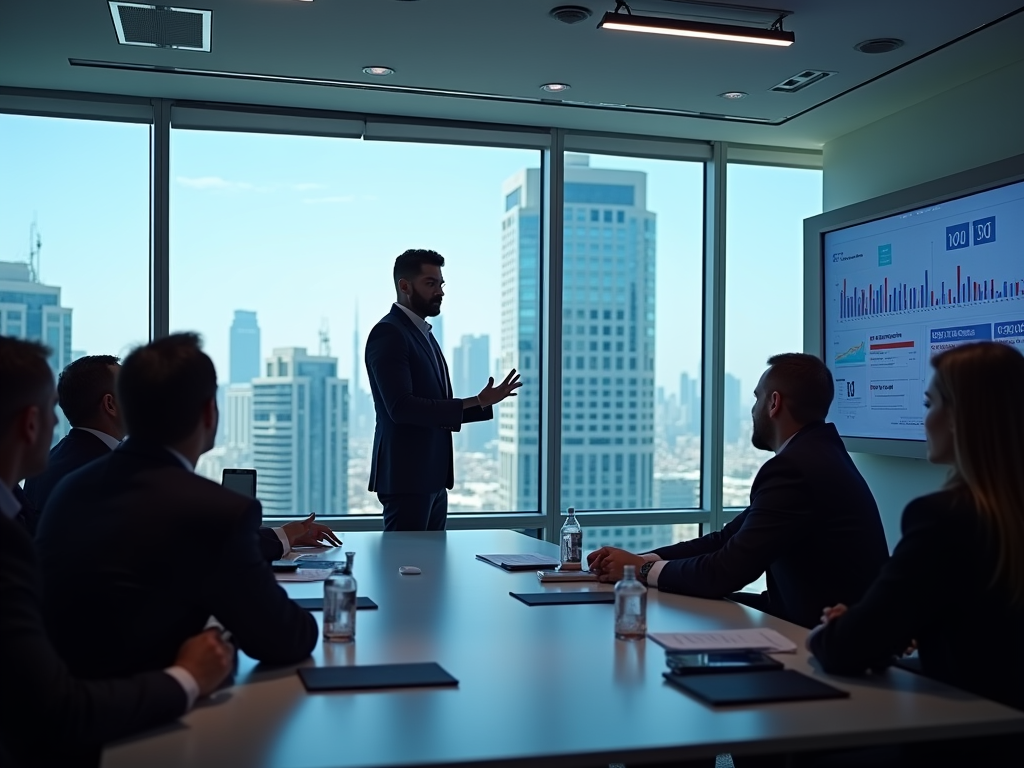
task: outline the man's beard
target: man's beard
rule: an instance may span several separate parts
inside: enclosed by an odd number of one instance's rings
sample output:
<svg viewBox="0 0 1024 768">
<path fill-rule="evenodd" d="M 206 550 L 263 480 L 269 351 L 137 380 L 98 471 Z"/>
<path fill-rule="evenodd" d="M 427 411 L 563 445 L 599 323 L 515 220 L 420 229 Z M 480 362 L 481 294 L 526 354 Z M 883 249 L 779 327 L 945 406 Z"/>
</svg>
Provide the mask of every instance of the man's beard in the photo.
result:
<svg viewBox="0 0 1024 768">
<path fill-rule="evenodd" d="M 770 426 L 770 420 L 766 418 L 762 418 L 761 413 L 757 411 L 752 418 L 753 422 L 751 441 L 752 445 L 757 449 L 766 451 L 771 450 L 771 446 L 767 443 Z"/>
<path fill-rule="evenodd" d="M 439 315 L 440 311 L 441 303 L 440 299 L 433 300 L 424 298 L 414 290 L 410 297 L 411 308 L 417 313 L 425 317 L 431 317 Z"/>
</svg>

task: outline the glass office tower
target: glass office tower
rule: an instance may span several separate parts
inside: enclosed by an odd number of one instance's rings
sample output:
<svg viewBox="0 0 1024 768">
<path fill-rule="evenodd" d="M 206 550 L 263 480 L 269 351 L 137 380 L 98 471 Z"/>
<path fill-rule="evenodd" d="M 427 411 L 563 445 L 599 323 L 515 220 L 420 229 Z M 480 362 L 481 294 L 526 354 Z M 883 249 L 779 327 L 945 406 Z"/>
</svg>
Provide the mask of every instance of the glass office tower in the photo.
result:
<svg viewBox="0 0 1024 768">
<path fill-rule="evenodd" d="M 229 352 L 230 362 L 230 384 L 248 384 L 259 375 L 260 349 L 260 330 L 255 311 L 235 310 L 230 332 Z"/>
<path fill-rule="evenodd" d="M 580 509 L 645 509 L 653 505 L 655 314 L 655 214 L 646 208 L 646 173 L 635 171 L 592 168 L 586 155 L 566 156 L 564 197 L 563 392 L 562 482 L 561 507 L 574 506 Z M 502 224 L 502 370 L 516 366 L 523 375 L 522 395 L 503 404 L 498 428 L 502 497 L 510 511 L 534 507 L 536 495 L 539 428 L 538 323 L 540 300 L 536 279 L 539 244 L 540 170 L 527 168 L 504 182 L 505 212 Z"/>
<path fill-rule="evenodd" d="M 257 472 L 257 493 L 267 516 L 307 515 L 310 511 L 323 515 L 345 515 L 348 510 L 348 382 L 337 378 L 337 359 L 332 357 L 308 355 L 305 348 L 276 348 L 266 362 L 264 376 L 252 381 L 252 441 L 253 465 Z"/>
</svg>

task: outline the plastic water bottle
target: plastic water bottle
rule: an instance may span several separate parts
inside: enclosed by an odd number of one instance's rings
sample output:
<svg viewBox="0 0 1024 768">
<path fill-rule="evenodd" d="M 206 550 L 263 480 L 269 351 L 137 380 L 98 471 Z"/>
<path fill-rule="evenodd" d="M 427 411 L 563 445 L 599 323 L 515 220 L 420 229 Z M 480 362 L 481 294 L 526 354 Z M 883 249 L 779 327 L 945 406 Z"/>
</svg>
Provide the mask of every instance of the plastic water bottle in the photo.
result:
<svg viewBox="0 0 1024 768">
<path fill-rule="evenodd" d="M 623 578 L 617 582 L 614 590 L 615 598 L 615 638 L 622 640 L 641 640 L 645 638 L 647 633 L 646 616 L 646 608 L 647 588 L 635 577 L 635 565 L 625 565 Z"/>
<path fill-rule="evenodd" d="M 357 583 L 352 573 L 355 552 L 345 552 L 346 562 L 341 568 L 340 573 L 326 580 L 324 588 L 324 605 L 323 630 L 325 641 L 350 642 L 355 639 L 356 621 Z"/>
<path fill-rule="evenodd" d="M 582 569 L 582 530 L 581 526 L 575 517 L 575 511 L 573 507 L 568 507 L 568 516 L 560 531 L 560 564 L 559 569 L 565 571 Z"/>
</svg>

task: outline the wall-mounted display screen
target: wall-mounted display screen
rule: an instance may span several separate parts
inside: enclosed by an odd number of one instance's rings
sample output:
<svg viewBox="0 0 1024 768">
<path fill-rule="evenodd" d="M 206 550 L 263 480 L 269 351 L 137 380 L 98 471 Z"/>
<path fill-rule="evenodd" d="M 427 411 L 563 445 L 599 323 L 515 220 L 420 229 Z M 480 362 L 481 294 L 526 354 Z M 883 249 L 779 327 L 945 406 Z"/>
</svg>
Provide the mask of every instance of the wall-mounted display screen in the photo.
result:
<svg viewBox="0 0 1024 768">
<path fill-rule="evenodd" d="M 923 441 L 923 395 L 930 373 L 930 357 L 946 349 L 971 341 L 995 340 L 1014 345 L 1024 352 L 1024 182 L 1018 182 L 823 234 L 823 296 L 825 360 L 835 377 L 836 394 L 829 417 L 843 436 Z"/>
</svg>

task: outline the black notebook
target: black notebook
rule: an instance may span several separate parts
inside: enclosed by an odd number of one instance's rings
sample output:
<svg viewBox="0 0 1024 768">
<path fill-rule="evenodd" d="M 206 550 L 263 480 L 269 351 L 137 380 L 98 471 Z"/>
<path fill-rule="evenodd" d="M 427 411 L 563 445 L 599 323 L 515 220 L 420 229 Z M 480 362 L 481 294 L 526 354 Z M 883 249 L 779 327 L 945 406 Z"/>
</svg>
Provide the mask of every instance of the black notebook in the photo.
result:
<svg viewBox="0 0 1024 768">
<path fill-rule="evenodd" d="M 778 671 L 734 672 L 716 674 L 685 676 L 663 673 L 666 679 L 683 690 L 710 704 L 727 705 L 823 699 L 846 698 L 850 694 L 793 670 L 776 670 Z"/>
<path fill-rule="evenodd" d="M 306 610 L 315 611 L 323 611 L 323 597 L 312 597 L 310 598 L 293 598 L 293 601 Z M 360 595 L 357 599 L 356 609 L 378 609 L 378 605 L 370 599 Z"/>
<path fill-rule="evenodd" d="M 508 592 L 511 596 L 530 606 L 583 604 L 596 603 L 614 603 L 614 593 L 610 591 L 601 592 L 521 593 Z"/>
<path fill-rule="evenodd" d="M 436 663 L 402 664 L 322 667 L 304 667 L 297 670 L 307 691 L 312 692 L 343 690 L 378 689 L 412 687 L 456 686 L 459 682 Z"/>
<path fill-rule="evenodd" d="M 477 559 L 508 571 L 515 571 L 534 570 L 546 568 L 553 568 L 559 565 L 559 560 L 549 556 L 531 553 L 523 554 L 476 554 Z"/>
</svg>

